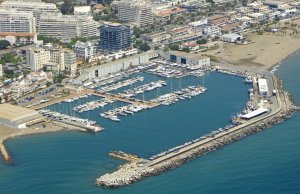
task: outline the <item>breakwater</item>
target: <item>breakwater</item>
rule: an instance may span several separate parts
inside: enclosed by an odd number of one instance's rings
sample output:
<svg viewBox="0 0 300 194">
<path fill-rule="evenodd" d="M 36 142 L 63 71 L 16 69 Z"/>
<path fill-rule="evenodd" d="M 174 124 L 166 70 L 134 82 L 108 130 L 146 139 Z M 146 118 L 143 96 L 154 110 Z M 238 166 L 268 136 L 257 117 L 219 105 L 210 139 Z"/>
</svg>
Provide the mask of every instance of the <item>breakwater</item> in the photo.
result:
<svg viewBox="0 0 300 194">
<path fill-rule="evenodd" d="M 262 118 L 241 125 L 234 129 L 227 131 L 221 133 L 215 136 L 203 141 L 203 143 L 200 142 L 196 145 L 181 151 L 173 153 L 170 156 L 163 159 L 159 158 L 157 160 L 149 161 L 142 160 L 137 162 L 131 162 L 126 164 L 119 167 L 117 171 L 109 174 L 105 174 L 96 180 L 96 184 L 108 188 L 114 188 L 122 186 L 131 184 L 144 178 L 150 176 L 157 175 L 167 170 L 175 168 L 190 160 L 203 155 L 207 153 L 218 149 L 225 145 L 232 143 L 241 139 L 247 136 L 263 130 L 283 121 L 289 118 L 295 110 L 291 98 L 287 93 L 282 91 L 278 99 L 280 102 L 280 106 L 277 110 L 270 114 Z"/>
</svg>

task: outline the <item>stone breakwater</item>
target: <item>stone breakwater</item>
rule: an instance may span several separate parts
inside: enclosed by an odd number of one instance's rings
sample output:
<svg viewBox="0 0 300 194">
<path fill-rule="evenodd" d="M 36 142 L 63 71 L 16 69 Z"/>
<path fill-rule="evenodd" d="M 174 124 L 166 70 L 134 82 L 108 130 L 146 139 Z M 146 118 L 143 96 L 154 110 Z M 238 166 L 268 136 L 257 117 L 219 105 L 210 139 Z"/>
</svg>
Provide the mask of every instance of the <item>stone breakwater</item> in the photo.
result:
<svg viewBox="0 0 300 194">
<path fill-rule="evenodd" d="M 284 106 L 280 111 L 273 115 L 264 119 L 255 122 L 238 130 L 230 132 L 216 138 L 213 138 L 209 141 L 195 148 L 179 154 L 155 164 L 152 165 L 150 161 L 142 160 L 135 162 L 129 163 L 119 167 L 117 171 L 109 174 L 105 174 L 96 180 L 96 185 L 101 186 L 108 188 L 114 188 L 126 185 L 128 185 L 140 180 L 145 177 L 157 175 L 167 170 L 176 168 L 186 162 L 195 158 L 206 154 L 207 153 L 218 149 L 225 145 L 232 143 L 241 139 L 247 136 L 263 130 L 281 122 L 289 118 L 295 110 L 295 106 L 292 105 L 291 98 L 286 95 L 283 102 Z"/>
</svg>

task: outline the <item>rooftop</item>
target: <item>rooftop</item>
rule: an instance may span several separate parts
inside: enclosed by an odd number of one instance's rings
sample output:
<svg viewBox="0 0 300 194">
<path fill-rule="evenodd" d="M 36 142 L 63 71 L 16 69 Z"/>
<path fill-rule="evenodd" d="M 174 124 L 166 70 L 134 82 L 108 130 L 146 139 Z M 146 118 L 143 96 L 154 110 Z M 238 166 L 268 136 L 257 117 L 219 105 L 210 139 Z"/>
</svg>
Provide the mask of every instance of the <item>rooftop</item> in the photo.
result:
<svg viewBox="0 0 300 194">
<path fill-rule="evenodd" d="M 33 33 L 18 32 L 0 32 L 0 36 L 9 36 L 24 37 L 33 37 L 37 34 Z"/>
<path fill-rule="evenodd" d="M 29 116 L 35 115 L 39 113 L 31 109 L 22 107 L 9 104 L 0 104 L 0 118 L 6 119 L 11 121 L 15 121 L 23 119 Z"/>
<path fill-rule="evenodd" d="M 210 58 L 208 56 L 204 56 L 200 54 L 196 54 L 183 52 L 179 51 L 168 51 L 169 54 L 170 52 L 170 54 L 186 58 L 198 60 Z"/>
</svg>

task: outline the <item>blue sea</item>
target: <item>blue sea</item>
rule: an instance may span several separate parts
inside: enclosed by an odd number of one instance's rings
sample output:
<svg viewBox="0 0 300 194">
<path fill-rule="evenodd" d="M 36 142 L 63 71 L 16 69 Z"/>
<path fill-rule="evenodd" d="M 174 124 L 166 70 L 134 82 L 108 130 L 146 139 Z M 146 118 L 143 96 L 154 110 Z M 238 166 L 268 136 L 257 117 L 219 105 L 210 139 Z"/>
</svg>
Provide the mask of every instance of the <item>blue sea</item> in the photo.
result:
<svg viewBox="0 0 300 194">
<path fill-rule="evenodd" d="M 249 98 L 247 92 L 250 86 L 243 84 L 241 78 L 215 73 L 210 73 L 205 76 L 205 85 L 208 89 L 205 93 L 190 100 L 181 101 L 171 106 L 163 106 L 126 117 L 121 117 L 121 123 L 116 123 L 99 117 L 99 113 L 124 104 L 118 103 L 86 113 L 77 114 L 71 111 L 74 106 L 99 97 L 91 97 L 72 103 L 62 103 L 47 108 L 68 114 L 96 120 L 106 130 L 96 134 L 77 132 L 61 132 L 23 137 L 8 141 L 7 146 L 13 158 L 13 165 L 9 166 L 0 161 L 0 193 L 6 194 L 49 193 L 101 193 L 105 194 L 126 193 L 164 194 L 207 193 L 275 193 L 286 194 L 300 193 L 300 113 L 295 113 L 291 119 L 264 131 L 256 134 L 192 161 L 178 168 L 167 172 L 161 175 L 147 178 L 132 185 L 112 190 L 95 186 L 95 179 L 100 176 L 115 169 L 122 161 L 107 157 L 110 150 L 119 150 L 136 154 L 142 157 L 148 157 L 159 152 L 198 137 L 210 131 L 229 124 L 230 118 L 241 110 Z M 300 52 L 282 62 L 276 74 L 283 79 L 284 88 L 294 95 L 296 103 L 300 106 Z M 180 80 L 168 79 L 168 86 L 139 97 L 147 99 L 175 90 L 180 87 L 202 84 L 202 78 L 187 77 Z M 140 74 L 145 77 L 145 82 L 153 81 L 160 78 L 146 74 Z"/>
</svg>

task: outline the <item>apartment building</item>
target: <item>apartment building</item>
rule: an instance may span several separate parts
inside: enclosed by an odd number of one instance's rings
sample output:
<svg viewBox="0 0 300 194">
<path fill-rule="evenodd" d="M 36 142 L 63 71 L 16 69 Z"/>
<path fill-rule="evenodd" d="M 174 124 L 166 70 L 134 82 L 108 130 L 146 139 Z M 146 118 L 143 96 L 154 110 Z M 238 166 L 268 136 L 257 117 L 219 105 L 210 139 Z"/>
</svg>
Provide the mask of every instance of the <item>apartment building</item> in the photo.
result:
<svg viewBox="0 0 300 194">
<path fill-rule="evenodd" d="M 40 35 L 48 36 L 57 38 L 67 42 L 76 37 L 83 37 L 88 38 L 94 36 L 99 36 L 99 29 L 98 31 L 99 23 L 95 21 L 94 21 L 92 17 L 88 16 L 63 15 L 61 14 L 42 14 L 39 26 L 39 31 Z"/>
<path fill-rule="evenodd" d="M 26 50 L 26 60 L 27 66 L 31 68 L 32 71 L 38 71 L 42 69 L 43 69 L 44 64 L 48 63 L 50 59 L 50 52 L 45 49 L 41 48 L 34 48 Z"/>
<path fill-rule="evenodd" d="M 88 60 L 92 58 L 94 54 L 94 48 L 91 42 L 85 42 L 77 41 L 75 45 L 73 47 L 73 51 L 74 49 L 77 58 L 82 58 L 80 59 Z"/>
<path fill-rule="evenodd" d="M 3 8 L 11 10 L 15 10 L 21 12 L 32 12 L 34 18 L 35 17 L 36 19 L 36 23 L 38 27 L 40 20 L 40 16 L 45 13 L 60 13 L 60 11 L 56 6 L 55 4 L 51 3 L 46 3 L 39 0 L 37 1 L 32 2 L 24 1 L 6 1 L 1 4 L 0 7 Z"/>
<path fill-rule="evenodd" d="M 153 17 L 152 6 L 148 3 L 146 1 L 140 0 L 131 1 L 127 0 L 123 0 L 119 2 L 116 5 L 118 9 L 118 20 L 124 22 L 137 24 L 135 25 L 139 26 L 143 26 L 151 24 L 153 24 Z"/>
<path fill-rule="evenodd" d="M 34 17 L 32 12 L 19 12 L 21 11 L 2 9 L 0 7 L 0 32 L 18 32 L 35 33 L 36 31 L 36 21 Z"/>
<path fill-rule="evenodd" d="M 70 72 L 68 73 L 76 73 L 77 64 L 76 63 L 76 57 L 75 52 L 69 49 L 55 48 L 52 47 L 48 48 L 44 47 L 46 48 L 31 48 L 26 50 L 26 60 L 27 66 L 29 66 L 30 67 L 32 71 L 37 71 L 42 70 L 44 66 L 45 67 L 49 70 L 57 72 L 60 72 L 66 70 Z"/>
</svg>

